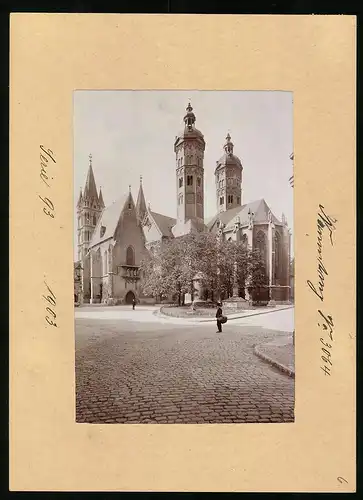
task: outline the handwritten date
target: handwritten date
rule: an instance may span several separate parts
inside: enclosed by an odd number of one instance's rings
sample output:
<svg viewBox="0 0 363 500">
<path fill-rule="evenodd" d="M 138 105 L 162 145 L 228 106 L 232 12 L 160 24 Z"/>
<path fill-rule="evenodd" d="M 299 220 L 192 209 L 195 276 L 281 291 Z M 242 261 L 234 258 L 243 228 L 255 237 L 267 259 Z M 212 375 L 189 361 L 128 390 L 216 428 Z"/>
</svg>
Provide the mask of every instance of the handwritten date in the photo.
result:
<svg viewBox="0 0 363 500">
<path fill-rule="evenodd" d="M 48 167 L 53 163 L 51 162 L 56 163 L 55 156 L 51 149 L 47 149 L 42 145 L 40 145 L 40 178 L 45 185 L 49 189 L 51 186 L 51 182 L 52 178 L 48 171 Z M 55 208 L 53 203 L 49 197 L 43 197 L 38 195 L 40 199 L 43 203 L 43 212 L 50 218 L 54 219 L 55 215 Z"/>
</svg>

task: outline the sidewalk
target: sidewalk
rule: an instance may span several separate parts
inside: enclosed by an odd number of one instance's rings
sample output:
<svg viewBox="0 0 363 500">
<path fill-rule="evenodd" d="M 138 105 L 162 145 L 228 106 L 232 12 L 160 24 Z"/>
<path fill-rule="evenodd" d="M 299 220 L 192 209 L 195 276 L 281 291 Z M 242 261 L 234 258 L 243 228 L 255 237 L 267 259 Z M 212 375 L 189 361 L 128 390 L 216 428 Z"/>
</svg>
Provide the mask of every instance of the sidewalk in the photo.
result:
<svg viewBox="0 0 363 500">
<path fill-rule="evenodd" d="M 295 357 L 292 333 L 270 342 L 261 344 L 255 346 L 254 351 L 257 356 L 279 369 L 291 377 L 295 378 Z"/>
<path fill-rule="evenodd" d="M 273 313 L 274 312 L 286 309 L 290 309 L 294 307 L 294 305 L 280 305 L 282 306 L 277 306 L 270 308 L 265 307 L 257 309 L 250 310 L 246 310 L 246 312 L 233 313 L 227 315 L 229 321 L 236 319 L 240 319 L 245 317 L 249 317 L 257 315 Z M 206 318 L 194 316 L 195 317 L 183 317 L 184 321 L 211 322 L 215 322 L 215 317 Z M 162 312 L 160 307 L 160 309 L 154 313 L 156 316 L 165 318 L 165 317 L 169 318 L 173 318 L 175 316 L 168 315 Z"/>
</svg>

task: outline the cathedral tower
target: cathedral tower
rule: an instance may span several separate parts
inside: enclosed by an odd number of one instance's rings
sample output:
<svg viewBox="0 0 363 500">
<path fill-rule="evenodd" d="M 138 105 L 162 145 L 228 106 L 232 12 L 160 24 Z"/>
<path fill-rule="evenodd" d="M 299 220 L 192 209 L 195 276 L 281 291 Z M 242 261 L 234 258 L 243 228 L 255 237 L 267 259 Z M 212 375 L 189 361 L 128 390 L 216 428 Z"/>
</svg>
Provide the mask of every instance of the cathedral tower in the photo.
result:
<svg viewBox="0 0 363 500">
<path fill-rule="evenodd" d="M 77 227 L 78 245 L 78 259 L 82 260 L 86 255 L 92 235 L 97 224 L 98 219 L 105 206 L 103 200 L 101 188 L 98 195 L 97 192 L 92 165 L 92 155 L 89 155 L 89 168 L 83 194 L 81 189 L 77 205 L 77 219 L 78 223 Z"/>
<path fill-rule="evenodd" d="M 228 132 L 224 146 L 224 154 L 216 163 L 215 175 L 216 189 L 217 212 L 222 212 L 242 205 L 242 172 L 243 168 L 240 159 L 232 153 L 234 146 L 231 140 L 230 134 Z"/>
<path fill-rule="evenodd" d="M 205 144 L 203 135 L 195 126 L 196 118 L 190 102 L 186 109 L 186 114 L 184 117 L 184 130 L 176 137 L 174 145 L 174 151 L 176 155 L 176 172 L 177 194 L 177 225 L 180 227 L 191 221 L 194 227 L 200 228 L 204 223 L 204 166 L 203 168 Z"/>
</svg>

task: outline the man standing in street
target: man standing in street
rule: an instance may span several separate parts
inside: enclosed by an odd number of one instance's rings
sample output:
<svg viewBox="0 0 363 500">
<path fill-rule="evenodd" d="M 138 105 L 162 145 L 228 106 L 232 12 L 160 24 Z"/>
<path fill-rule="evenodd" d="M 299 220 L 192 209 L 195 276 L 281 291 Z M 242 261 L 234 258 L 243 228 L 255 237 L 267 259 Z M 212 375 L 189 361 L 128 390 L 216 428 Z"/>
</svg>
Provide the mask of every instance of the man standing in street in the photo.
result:
<svg viewBox="0 0 363 500">
<path fill-rule="evenodd" d="M 218 306 L 216 314 L 217 323 L 217 327 L 218 329 L 217 333 L 221 333 L 222 331 L 222 322 L 221 322 L 223 314 L 222 308 L 222 304 L 219 302 L 218 301 L 217 306 Z"/>
<path fill-rule="evenodd" d="M 132 307 L 134 311 L 135 309 L 136 301 L 134 297 L 132 301 Z"/>
</svg>

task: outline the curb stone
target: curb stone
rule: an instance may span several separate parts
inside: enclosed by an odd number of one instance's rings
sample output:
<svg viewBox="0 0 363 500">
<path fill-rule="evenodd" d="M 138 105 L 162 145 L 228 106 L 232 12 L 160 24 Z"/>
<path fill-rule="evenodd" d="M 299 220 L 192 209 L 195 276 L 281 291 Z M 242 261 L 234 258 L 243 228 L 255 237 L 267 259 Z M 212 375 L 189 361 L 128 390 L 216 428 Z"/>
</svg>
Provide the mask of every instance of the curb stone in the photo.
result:
<svg viewBox="0 0 363 500">
<path fill-rule="evenodd" d="M 228 321 L 232 321 L 236 319 L 241 319 L 249 317 L 258 315 L 267 314 L 283 310 L 294 308 L 293 304 L 292 306 L 288 306 L 270 310 L 266 311 L 265 310 L 251 313 L 244 314 L 237 316 L 232 317 L 228 316 Z M 202 318 L 198 319 L 197 317 L 191 318 L 183 317 L 179 317 L 166 314 L 162 311 L 162 307 L 153 313 L 156 316 L 160 315 L 167 318 L 172 318 L 183 319 L 187 321 L 208 322 L 215 322 L 215 318 Z"/>
<path fill-rule="evenodd" d="M 289 368 L 275 360 L 263 353 L 259 350 L 259 346 L 255 346 L 254 348 L 254 352 L 258 357 L 267 362 L 281 371 L 291 378 L 295 378 L 295 371 Z"/>
</svg>

